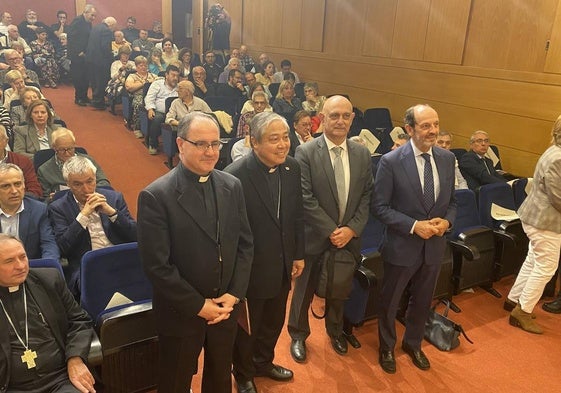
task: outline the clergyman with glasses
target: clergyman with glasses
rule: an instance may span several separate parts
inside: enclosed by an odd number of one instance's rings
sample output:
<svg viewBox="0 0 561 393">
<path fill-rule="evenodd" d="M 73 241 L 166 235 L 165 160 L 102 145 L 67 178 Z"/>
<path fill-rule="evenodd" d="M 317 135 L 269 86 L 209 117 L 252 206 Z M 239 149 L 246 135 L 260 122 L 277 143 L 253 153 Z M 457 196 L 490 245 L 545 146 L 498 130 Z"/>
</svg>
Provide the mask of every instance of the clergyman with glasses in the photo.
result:
<svg viewBox="0 0 561 393">
<path fill-rule="evenodd" d="M 473 133 L 470 138 L 470 150 L 461 157 L 459 164 L 460 171 L 467 182 L 469 190 L 477 190 L 480 186 L 493 183 L 505 182 L 507 181 L 502 175 L 497 172 L 491 159 L 485 156 L 490 146 L 490 138 L 488 133 L 479 129 Z"/>
<path fill-rule="evenodd" d="M 245 297 L 253 258 L 253 239 L 246 212 L 244 196 L 240 181 L 232 175 L 214 169 L 219 157 L 221 147 L 218 124 L 212 116 L 201 112 L 193 112 L 183 117 L 178 126 L 177 143 L 180 161 L 175 168 L 149 185 L 141 191 L 138 200 L 138 240 L 141 258 L 146 273 L 153 286 L 153 308 L 159 336 L 159 370 L 158 391 L 164 393 L 188 391 L 197 368 L 199 354 L 204 347 L 204 361 L 201 392 L 206 393 L 230 393 L 232 389 L 231 373 L 232 351 L 240 306 L 239 301 Z"/>
</svg>

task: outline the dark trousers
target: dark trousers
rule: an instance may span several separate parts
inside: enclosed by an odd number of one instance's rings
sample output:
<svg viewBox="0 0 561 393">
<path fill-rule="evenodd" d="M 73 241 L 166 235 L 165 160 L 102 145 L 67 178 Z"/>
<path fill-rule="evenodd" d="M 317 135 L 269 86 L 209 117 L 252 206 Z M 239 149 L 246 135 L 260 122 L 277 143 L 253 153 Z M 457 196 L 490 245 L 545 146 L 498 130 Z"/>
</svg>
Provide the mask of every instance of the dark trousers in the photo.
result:
<svg viewBox="0 0 561 393">
<path fill-rule="evenodd" d="M 304 340 L 310 335 L 309 316 L 308 310 L 310 306 L 318 282 L 320 266 L 319 261 L 321 255 L 305 255 L 305 266 L 301 276 L 297 278 L 295 282 L 289 315 L 288 328 L 289 333 L 292 339 Z M 337 337 L 342 335 L 343 331 L 343 322 L 344 300 L 329 300 L 325 321 L 326 331 L 330 337 Z"/>
<path fill-rule="evenodd" d="M 161 112 L 155 111 L 155 115 L 153 119 L 149 120 L 148 135 L 148 146 L 157 149 L 159 144 L 158 138 L 161 134 L 161 126 L 165 119 L 165 114 Z"/>
<path fill-rule="evenodd" d="M 204 360 L 201 393 L 231 393 L 232 389 L 231 375 L 232 351 L 237 328 L 237 317 L 238 307 L 235 307 L 229 319 L 225 320 L 214 325 L 208 325 L 202 318 L 196 318 L 197 328 L 197 334 L 184 337 L 159 336 L 159 368 L 158 393 L 185 393 L 189 391 L 193 375 L 196 371 L 200 352 L 204 347 Z"/>
<path fill-rule="evenodd" d="M 110 78 L 110 65 L 105 65 L 93 63 L 87 63 L 88 69 L 90 74 L 92 89 L 92 105 L 100 108 L 105 106 L 105 89 Z"/>
<path fill-rule="evenodd" d="M 425 323 L 429 312 L 434 291 L 440 268 L 440 264 L 427 264 L 422 261 L 413 266 L 397 266 L 384 261 L 384 274 L 380 302 L 380 315 L 378 322 L 379 340 L 380 350 L 393 350 L 396 342 L 395 320 L 401 297 L 408 283 L 411 282 L 409 303 L 405 317 L 406 321 L 403 342 L 415 350 L 420 349 L 424 333 Z"/>
<path fill-rule="evenodd" d="M 287 281 L 276 298 L 266 299 L 257 299 L 247 298 L 250 320 L 251 330 L 252 336 L 248 335 L 244 329 L 238 328 L 233 355 L 233 372 L 237 381 L 249 381 L 255 376 L 257 372 L 269 370 L 273 365 L 275 347 L 284 324 L 286 305 L 290 286 Z"/>
<path fill-rule="evenodd" d="M 89 80 L 88 71 L 86 67 L 85 56 L 77 57 L 71 59 L 71 63 L 70 70 L 72 80 L 75 90 L 75 100 L 79 100 L 84 101 L 87 99 L 87 95 L 89 86 Z"/>
</svg>

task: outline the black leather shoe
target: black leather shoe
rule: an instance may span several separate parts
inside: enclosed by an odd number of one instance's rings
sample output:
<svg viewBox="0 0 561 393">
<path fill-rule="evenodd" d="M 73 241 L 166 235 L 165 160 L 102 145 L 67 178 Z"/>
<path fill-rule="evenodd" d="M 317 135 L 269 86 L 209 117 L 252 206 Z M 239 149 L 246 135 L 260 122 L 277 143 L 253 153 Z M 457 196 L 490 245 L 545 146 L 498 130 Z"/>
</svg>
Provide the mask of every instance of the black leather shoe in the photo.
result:
<svg viewBox="0 0 561 393">
<path fill-rule="evenodd" d="M 293 372 L 290 370 L 279 365 L 275 365 L 273 364 L 271 368 L 267 370 L 258 370 L 255 376 L 262 377 L 266 377 L 276 381 L 287 381 L 293 378 Z"/>
<path fill-rule="evenodd" d="M 293 339 L 291 343 L 290 351 L 292 357 L 296 362 L 301 363 L 305 361 L 307 356 L 305 342 L 304 340 L 297 339 Z"/>
<path fill-rule="evenodd" d="M 356 349 L 361 348 L 361 344 L 357 338 L 352 333 L 350 334 L 343 333 L 343 336 L 348 342 L 352 347 Z"/>
<path fill-rule="evenodd" d="M 239 393 L 257 393 L 257 390 L 255 385 L 253 381 L 249 380 L 250 381 L 236 381 L 236 386 Z"/>
<path fill-rule="evenodd" d="M 330 338 L 331 344 L 336 353 L 340 355 L 344 355 L 347 353 L 348 349 L 347 342 L 343 336 L 342 335 L 337 337 L 332 337 Z"/>
<path fill-rule="evenodd" d="M 430 363 L 428 359 L 421 349 L 415 350 L 404 343 L 402 346 L 403 351 L 410 356 L 415 366 L 422 370 L 426 370 L 430 369 Z"/>
<path fill-rule="evenodd" d="M 511 299 L 506 298 L 505 302 L 504 300 L 503 308 L 505 311 L 512 312 L 512 311 L 516 306 L 516 302 L 509 300 Z"/>
<path fill-rule="evenodd" d="M 557 314 L 561 314 L 561 296 L 558 296 L 555 300 L 551 302 L 543 303 L 542 307 L 543 309 L 544 310 L 548 312 Z"/>
<path fill-rule="evenodd" d="M 79 105 L 80 106 L 87 106 L 87 103 L 85 101 L 81 100 L 75 99 L 75 104 Z"/>
<path fill-rule="evenodd" d="M 379 361 L 380 365 L 385 372 L 391 374 L 397 373 L 396 372 L 396 363 L 395 359 L 394 352 L 389 350 L 381 350 L 379 353 Z"/>
</svg>

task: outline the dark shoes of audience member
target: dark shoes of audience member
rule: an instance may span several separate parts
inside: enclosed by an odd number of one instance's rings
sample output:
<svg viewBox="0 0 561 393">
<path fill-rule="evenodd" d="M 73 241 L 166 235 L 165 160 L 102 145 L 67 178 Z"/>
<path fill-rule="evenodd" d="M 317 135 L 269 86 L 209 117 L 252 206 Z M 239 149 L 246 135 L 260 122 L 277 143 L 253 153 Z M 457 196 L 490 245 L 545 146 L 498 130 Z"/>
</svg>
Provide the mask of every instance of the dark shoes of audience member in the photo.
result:
<svg viewBox="0 0 561 393">
<path fill-rule="evenodd" d="M 304 340 L 296 339 L 292 339 L 290 350 L 291 355 L 294 360 L 299 363 L 303 363 L 306 359 L 307 354 L 306 351 L 306 347 L 305 342 Z"/>
<path fill-rule="evenodd" d="M 236 381 L 236 385 L 238 393 L 257 393 L 257 389 L 252 379 L 248 381 Z"/>
<path fill-rule="evenodd" d="M 403 343 L 402 346 L 403 351 L 410 357 L 416 367 L 422 370 L 426 370 L 430 369 L 430 363 L 428 359 L 424 353 L 421 349 L 416 350 L 411 347 L 405 343 Z"/>
<path fill-rule="evenodd" d="M 271 368 L 263 370 L 257 370 L 256 375 L 258 377 L 266 377 L 273 380 L 281 382 L 291 380 L 293 377 L 293 372 L 290 370 L 282 366 L 273 364 Z"/>
<path fill-rule="evenodd" d="M 345 355 L 348 351 L 347 341 L 343 335 L 339 336 L 333 337 L 330 337 L 330 341 L 333 348 L 336 353 L 340 355 Z"/>
<path fill-rule="evenodd" d="M 543 303 L 542 308 L 544 310 L 551 313 L 557 314 L 561 314 L 561 295 L 560 295 L 552 301 L 550 302 Z"/>
</svg>

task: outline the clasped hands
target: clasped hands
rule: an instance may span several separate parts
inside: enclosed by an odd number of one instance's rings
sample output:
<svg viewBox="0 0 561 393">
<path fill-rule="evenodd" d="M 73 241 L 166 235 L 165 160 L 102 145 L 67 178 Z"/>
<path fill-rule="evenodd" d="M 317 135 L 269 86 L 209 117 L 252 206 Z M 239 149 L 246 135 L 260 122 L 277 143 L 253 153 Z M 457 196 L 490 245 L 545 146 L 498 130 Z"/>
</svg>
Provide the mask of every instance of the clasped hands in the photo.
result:
<svg viewBox="0 0 561 393">
<path fill-rule="evenodd" d="M 346 226 L 341 226 L 343 227 L 338 227 L 330 234 L 329 238 L 333 246 L 339 249 L 345 247 L 352 238 L 356 236 L 356 234 L 351 228 Z"/>
<path fill-rule="evenodd" d="M 81 212 L 82 215 L 87 217 L 94 211 L 105 214 L 111 216 L 118 212 L 117 210 L 110 206 L 107 202 L 105 196 L 99 193 L 95 192 L 88 196 Z"/>
<path fill-rule="evenodd" d="M 226 293 L 221 296 L 217 298 L 209 298 L 205 299 L 205 303 L 197 315 L 202 318 L 206 320 L 208 325 L 216 324 L 220 322 L 229 318 L 234 306 L 238 301 L 240 300 L 233 295 Z"/>
<path fill-rule="evenodd" d="M 446 220 L 438 217 L 427 220 L 417 221 L 414 227 L 414 233 L 420 237 L 426 240 L 430 239 L 433 235 L 439 236 L 443 236 L 446 231 L 449 227 L 449 222 Z"/>
</svg>

